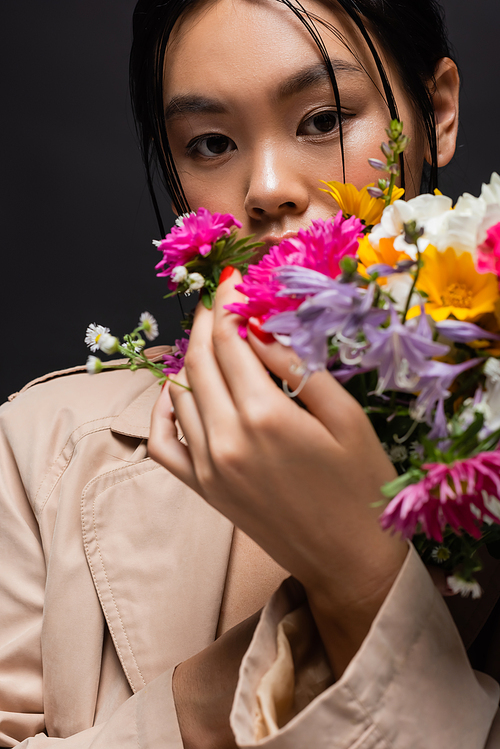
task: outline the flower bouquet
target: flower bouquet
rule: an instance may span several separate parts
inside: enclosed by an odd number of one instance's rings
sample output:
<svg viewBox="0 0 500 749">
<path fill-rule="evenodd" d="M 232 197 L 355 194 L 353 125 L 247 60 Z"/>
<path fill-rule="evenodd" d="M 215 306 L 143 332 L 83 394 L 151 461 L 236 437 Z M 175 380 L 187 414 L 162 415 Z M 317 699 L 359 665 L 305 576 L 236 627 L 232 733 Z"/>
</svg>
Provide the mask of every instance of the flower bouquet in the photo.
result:
<svg viewBox="0 0 500 749">
<path fill-rule="evenodd" d="M 241 317 L 240 334 L 245 337 L 249 318 L 258 318 L 264 331 L 298 354 L 303 384 L 313 372 L 326 369 L 362 404 L 399 476 L 382 488 L 381 526 L 411 538 L 425 563 L 443 565 L 451 590 L 476 597 L 482 593 L 474 575 L 482 568 L 477 552 L 484 543 L 494 555 L 500 541 L 500 179 L 495 173 L 484 187 L 479 198 L 466 193 L 456 202 L 438 192 L 402 201 L 402 190 L 396 187 L 400 156 L 408 144 L 401 122 L 392 121 L 381 149 L 384 159 L 370 159 L 370 165 L 381 173 L 380 180 L 362 189 L 336 182 L 323 183 L 340 209 L 330 220 L 314 220 L 311 226 L 272 248 L 259 262 L 249 264 L 259 244 L 236 235 L 241 225 L 230 215 L 210 214 L 205 208 L 179 218 L 170 234 L 156 245 L 163 256 L 157 266 L 158 275 L 168 278 L 169 295 L 199 291 L 204 304 L 210 309 L 223 267 L 231 265 L 244 273 L 239 289 L 247 299 L 228 308 Z M 121 342 L 104 327 L 89 325 L 86 341 L 93 350 L 123 354 L 127 362 L 103 364 L 97 357 L 89 357 L 88 370 L 93 373 L 105 367 L 148 367 L 163 383 L 181 369 L 188 339 L 176 340 L 176 348 L 160 362 L 151 362 L 144 353 L 144 336 L 150 340 L 157 336 L 157 323 L 144 312 L 136 329 Z M 299 399 L 301 386 L 292 394 L 284 381 L 284 392 Z"/>
</svg>

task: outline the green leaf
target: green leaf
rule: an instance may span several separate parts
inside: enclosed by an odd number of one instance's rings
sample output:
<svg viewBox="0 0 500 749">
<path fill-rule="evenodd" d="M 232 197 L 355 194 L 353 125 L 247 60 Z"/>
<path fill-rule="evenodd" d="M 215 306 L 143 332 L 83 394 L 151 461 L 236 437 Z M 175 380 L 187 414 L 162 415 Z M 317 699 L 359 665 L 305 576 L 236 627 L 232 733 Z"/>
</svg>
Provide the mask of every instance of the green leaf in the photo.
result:
<svg viewBox="0 0 500 749">
<path fill-rule="evenodd" d="M 207 290 L 203 289 L 201 293 L 201 299 L 205 307 L 209 310 L 211 310 L 213 305 L 213 297 L 211 293 Z"/>
<path fill-rule="evenodd" d="M 425 475 L 420 469 L 411 468 L 409 471 L 390 482 L 383 485 L 381 489 L 382 494 L 390 499 L 394 498 L 397 494 L 411 484 L 418 483 Z"/>
</svg>

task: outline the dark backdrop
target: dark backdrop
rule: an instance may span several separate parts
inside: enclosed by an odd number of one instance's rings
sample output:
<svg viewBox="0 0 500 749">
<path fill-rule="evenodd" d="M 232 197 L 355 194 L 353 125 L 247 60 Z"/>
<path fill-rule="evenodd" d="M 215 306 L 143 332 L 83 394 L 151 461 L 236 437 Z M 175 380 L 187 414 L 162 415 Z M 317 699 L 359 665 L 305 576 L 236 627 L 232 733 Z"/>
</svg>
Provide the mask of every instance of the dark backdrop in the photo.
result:
<svg viewBox="0 0 500 749">
<path fill-rule="evenodd" d="M 153 273 L 158 253 L 151 244 L 158 231 L 145 186 L 128 99 L 127 66 L 133 0 L 21 0 L 2 4 L 0 11 L 0 58 L 2 75 L 1 160 L 0 210 L 2 229 L 0 400 L 43 372 L 83 363 L 88 353 L 82 341 L 87 323 L 95 321 L 107 325 L 118 334 L 132 329 L 140 312 L 148 308 L 159 320 L 163 342 L 171 342 L 179 333 L 177 300 L 163 301 L 164 285 Z M 497 63 L 500 8 L 497 0 L 445 0 L 449 28 L 463 76 L 461 128 L 457 156 L 443 175 L 442 190 L 455 197 L 466 189 L 476 194 L 493 169 L 500 169 L 500 157 L 497 127 L 499 108 Z"/>
</svg>

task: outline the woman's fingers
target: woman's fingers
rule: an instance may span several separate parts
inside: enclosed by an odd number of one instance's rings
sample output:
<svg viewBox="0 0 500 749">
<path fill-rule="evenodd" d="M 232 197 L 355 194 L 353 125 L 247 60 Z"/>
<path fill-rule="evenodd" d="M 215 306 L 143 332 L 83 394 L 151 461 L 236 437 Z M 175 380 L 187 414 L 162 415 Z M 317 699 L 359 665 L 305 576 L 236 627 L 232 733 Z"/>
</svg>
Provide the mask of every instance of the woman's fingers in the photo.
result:
<svg viewBox="0 0 500 749">
<path fill-rule="evenodd" d="M 261 401 L 266 392 L 272 392 L 273 384 L 268 375 L 264 366 L 248 345 L 238 334 L 238 327 L 241 322 L 241 318 L 227 310 L 226 306 L 235 302 L 241 302 L 245 297 L 233 287 L 242 279 L 240 273 L 236 269 L 229 278 L 219 285 L 214 306 L 214 318 L 212 339 L 216 358 L 235 404 L 237 409 L 241 411 L 250 404 L 255 404 Z"/>
<path fill-rule="evenodd" d="M 212 341 L 214 315 L 212 311 L 208 310 L 201 303 L 197 308 L 185 362 L 186 381 L 192 389 L 191 397 L 194 398 L 206 434 L 211 435 L 217 432 L 221 426 L 226 430 L 231 427 L 234 421 L 235 411 L 233 400 L 214 353 Z"/>
<path fill-rule="evenodd" d="M 165 467 L 174 475 L 197 492 L 201 493 L 188 447 L 179 441 L 172 402 L 167 385 L 160 394 L 152 413 L 151 428 L 148 444 L 148 453 L 151 458 Z"/>
<path fill-rule="evenodd" d="M 340 444 L 346 447 L 356 442 L 358 431 L 357 426 L 371 431 L 370 422 L 355 399 L 326 371 L 318 371 L 307 376 L 301 373 L 299 356 L 290 348 L 283 346 L 277 342 L 264 343 L 249 329 L 248 339 L 252 348 L 267 368 L 286 383 L 290 391 L 299 391 L 298 396 L 310 412 L 324 425 Z"/>
</svg>

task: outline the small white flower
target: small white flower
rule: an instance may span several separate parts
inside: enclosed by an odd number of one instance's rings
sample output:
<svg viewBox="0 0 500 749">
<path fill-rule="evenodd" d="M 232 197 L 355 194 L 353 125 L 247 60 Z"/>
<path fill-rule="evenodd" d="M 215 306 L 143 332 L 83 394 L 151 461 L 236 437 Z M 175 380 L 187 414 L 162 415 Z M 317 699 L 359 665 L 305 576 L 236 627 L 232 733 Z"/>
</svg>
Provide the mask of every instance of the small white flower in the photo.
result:
<svg viewBox="0 0 500 749">
<path fill-rule="evenodd" d="M 148 340 L 151 341 L 155 340 L 158 337 L 159 333 L 158 323 L 157 322 L 153 315 L 146 311 L 140 315 L 139 325 L 142 326 L 145 335 Z"/>
<path fill-rule="evenodd" d="M 158 248 L 162 242 L 164 240 L 152 240 L 152 244 L 156 247 Z"/>
<path fill-rule="evenodd" d="M 458 593 L 463 597 L 467 597 L 471 596 L 474 600 L 480 598 L 482 594 L 482 589 L 477 581 L 467 581 L 457 575 L 452 575 L 447 578 L 447 584 L 454 594 Z"/>
<path fill-rule="evenodd" d="M 102 371 L 102 363 L 99 358 L 92 355 L 89 355 L 86 363 L 86 367 L 87 373 L 92 374 L 96 374 Z"/>
<path fill-rule="evenodd" d="M 109 328 L 93 323 L 88 326 L 86 331 L 85 342 L 90 348 L 93 353 L 99 349 L 99 343 L 100 337 L 104 334 L 109 333 Z"/>
<path fill-rule="evenodd" d="M 405 461 L 408 457 L 408 451 L 404 445 L 393 445 L 390 449 L 389 453 L 389 457 L 392 463 L 397 463 Z"/>
<path fill-rule="evenodd" d="M 183 227 L 184 218 L 186 218 L 190 216 L 191 215 L 196 215 L 196 213 L 194 212 L 188 212 L 178 216 L 175 221 L 175 225 L 179 227 Z"/>
<path fill-rule="evenodd" d="M 104 332 L 99 336 L 98 345 L 99 349 L 104 353 L 108 355 L 114 354 L 118 351 L 119 341 L 115 336 L 113 336 L 108 332 Z"/>
<path fill-rule="evenodd" d="M 432 559 L 437 563 L 441 564 L 449 559 L 451 555 L 451 553 L 447 547 L 440 545 L 440 546 L 433 548 L 431 554 Z"/>
<path fill-rule="evenodd" d="M 199 273 L 192 273 L 188 275 L 187 281 L 189 285 L 189 289 L 193 291 L 201 289 L 205 284 L 205 280 L 203 276 Z"/>
<path fill-rule="evenodd" d="M 175 283 L 182 283 L 187 279 L 188 275 L 188 269 L 184 266 L 177 266 L 174 267 L 170 276 L 171 280 Z"/>
</svg>

